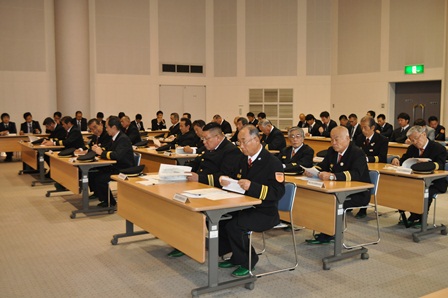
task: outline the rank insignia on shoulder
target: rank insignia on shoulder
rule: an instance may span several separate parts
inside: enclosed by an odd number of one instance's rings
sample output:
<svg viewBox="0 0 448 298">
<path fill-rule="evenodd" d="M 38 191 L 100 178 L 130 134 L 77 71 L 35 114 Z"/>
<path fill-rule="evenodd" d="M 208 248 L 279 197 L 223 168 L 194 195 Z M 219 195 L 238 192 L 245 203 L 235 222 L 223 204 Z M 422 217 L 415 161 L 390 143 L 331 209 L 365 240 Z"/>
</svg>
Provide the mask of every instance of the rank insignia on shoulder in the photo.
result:
<svg viewBox="0 0 448 298">
<path fill-rule="evenodd" d="M 242 175 L 241 174 L 237 174 L 237 178 L 240 179 L 241 179 Z"/>
</svg>

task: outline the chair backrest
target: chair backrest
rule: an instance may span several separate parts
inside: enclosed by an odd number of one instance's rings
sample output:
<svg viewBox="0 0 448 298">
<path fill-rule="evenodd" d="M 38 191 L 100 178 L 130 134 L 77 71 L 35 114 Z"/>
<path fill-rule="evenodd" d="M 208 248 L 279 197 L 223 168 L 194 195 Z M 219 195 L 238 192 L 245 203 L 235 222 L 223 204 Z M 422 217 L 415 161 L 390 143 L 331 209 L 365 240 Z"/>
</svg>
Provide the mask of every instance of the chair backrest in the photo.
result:
<svg viewBox="0 0 448 298">
<path fill-rule="evenodd" d="M 375 185 L 374 186 L 370 191 L 370 194 L 376 196 L 378 187 L 378 183 L 379 181 L 380 175 L 379 171 L 375 170 L 370 170 L 369 172 L 371 183 Z"/>
<path fill-rule="evenodd" d="M 139 153 L 134 152 L 134 162 L 135 166 L 139 166 L 140 164 L 141 158 L 141 154 Z"/>
<path fill-rule="evenodd" d="M 292 210 L 296 191 L 296 183 L 286 182 L 285 185 L 285 192 L 281 199 L 279 201 L 278 206 L 278 210 L 280 211 L 284 211 L 289 212 Z"/>
</svg>

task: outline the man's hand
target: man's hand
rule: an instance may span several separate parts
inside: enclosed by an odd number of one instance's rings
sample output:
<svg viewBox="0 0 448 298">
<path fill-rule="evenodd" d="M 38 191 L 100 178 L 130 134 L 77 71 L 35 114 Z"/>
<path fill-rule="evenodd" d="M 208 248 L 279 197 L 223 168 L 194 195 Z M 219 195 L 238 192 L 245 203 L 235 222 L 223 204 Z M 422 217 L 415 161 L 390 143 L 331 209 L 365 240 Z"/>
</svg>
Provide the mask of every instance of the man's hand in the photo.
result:
<svg viewBox="0 0 448 298">
<path fill-rule="evenodd" d="M 250 180 L 246 179 L 242 179 L 238 181 L 239 186 L 246 191 L 250 188 L 251 182 Z"/>
<path fill-rule="evenodd" d="M 395 166 L 400 166 L 400 163 L 398 158 L 394 158 L 393 160 L 392 158 L 391 164 Z"/>
<path fill-rule="evenodd" d="M 198 174 L 193 172 L 191 172 L 191 176 L 187 176 L 187 180 L 190 181 L 197 182 L 198 180 Z"/>
<path fill-rule="evenodd" d="M 183 147 L 183 151 L 186 153 L 193 153 L 193 149 L 188 145 Z"/>
<path fill-rule="evenodd" d="M 320 179 L 325 181 L 330 180 L 330 176 L 334 175 L 333 173 L 327 172 L 320 172 L 318 176 L 319 176 Z"/>
<path fill-rule="evenodd" d="M 103 151 L 102 148 L 97 145 L 95 145 L 91 148 L 93 152 L 94 151 L 97 155 L 101 155 Z"/>
<path fill-rule="evenodd" d="M 323 127 L 319 127 L 318 131 L 321 133 L 323 133 L 324 130 Z"/>
<path fill-rule="evenodd" d="M 44 140 L 41 144 L 41 145 L 46 146 L 54 146 L 54 145 L 53 141 L 48 140 Z"/>
</svg>

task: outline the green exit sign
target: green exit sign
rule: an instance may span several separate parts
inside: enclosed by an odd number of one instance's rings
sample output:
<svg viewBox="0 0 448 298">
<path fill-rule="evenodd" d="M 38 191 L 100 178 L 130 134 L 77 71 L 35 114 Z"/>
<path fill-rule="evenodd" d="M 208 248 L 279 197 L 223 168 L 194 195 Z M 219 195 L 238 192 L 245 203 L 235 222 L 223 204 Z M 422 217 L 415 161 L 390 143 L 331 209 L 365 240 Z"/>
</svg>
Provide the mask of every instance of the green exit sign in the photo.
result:
<svg viewBox="0 0 448 298">
<path fill-rule="evenodd" d="M 424 65 L 407 65 L 406 67 L 405 65 L 404 73 L 407 74 L 420 74 L 424 73 Z"/>
</svg>

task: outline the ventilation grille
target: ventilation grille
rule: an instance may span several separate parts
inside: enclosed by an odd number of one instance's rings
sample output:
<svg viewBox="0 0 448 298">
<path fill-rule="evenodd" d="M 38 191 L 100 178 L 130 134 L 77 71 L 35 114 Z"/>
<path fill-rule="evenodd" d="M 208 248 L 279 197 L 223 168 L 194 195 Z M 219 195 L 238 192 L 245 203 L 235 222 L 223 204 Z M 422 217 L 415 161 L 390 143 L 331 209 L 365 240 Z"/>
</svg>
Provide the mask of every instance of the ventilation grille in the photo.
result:
<svg viewBox="0 0 448 298">
<path fill-rule="evenodd" d="M 162 64 L 162 72 L 173 73 L 195 73 L 202 74 L 203 72 L 203 66 L 201 65 L 192 65 L 172 64 Z"/>
</svg>

